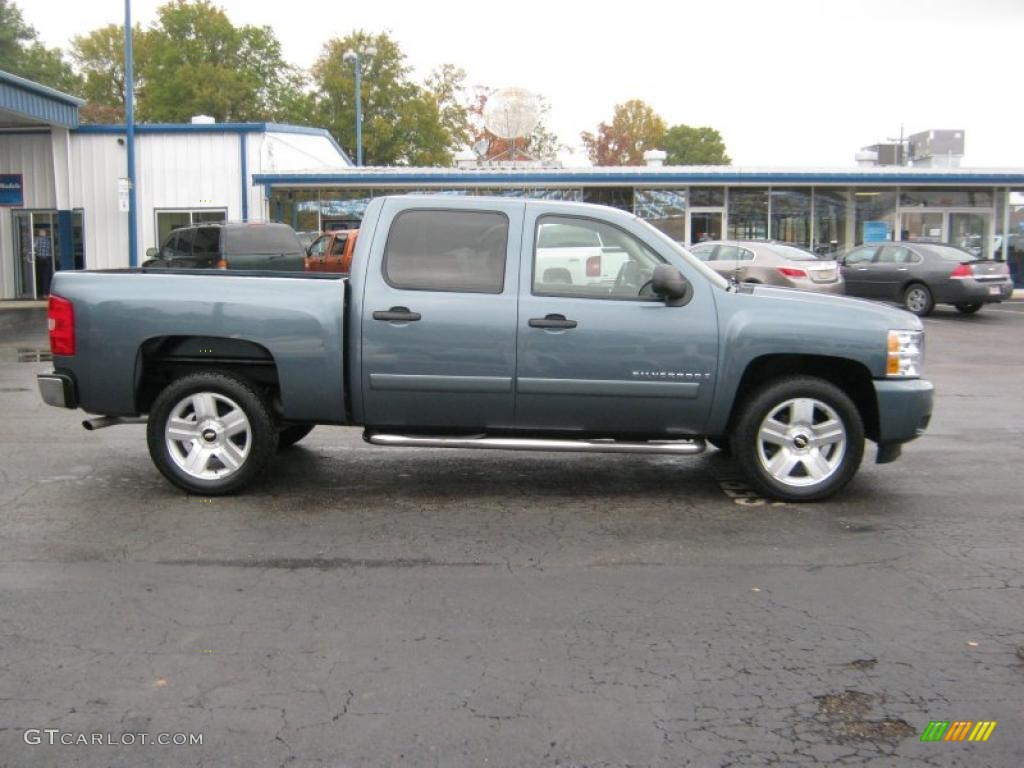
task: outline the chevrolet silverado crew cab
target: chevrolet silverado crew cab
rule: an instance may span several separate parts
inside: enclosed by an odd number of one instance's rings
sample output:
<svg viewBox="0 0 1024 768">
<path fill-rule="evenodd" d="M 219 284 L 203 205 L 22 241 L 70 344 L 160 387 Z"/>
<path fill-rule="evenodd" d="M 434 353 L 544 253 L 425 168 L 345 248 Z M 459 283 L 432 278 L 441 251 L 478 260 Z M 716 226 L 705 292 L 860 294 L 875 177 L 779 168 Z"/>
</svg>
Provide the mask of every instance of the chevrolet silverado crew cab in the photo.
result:
<svg viewBox="0 0 1024 768">
<path fill-rule="evenodd" d="M 844 487 L 860 466 L 867 438 L 875 443 L 880 464 L 897 459 L 901 445 L 923 433 L 931 414 L 933 387 L 920 378 L 924 346 L 921 320 L 902 310 L 860 300 L 757 285 L 733 285 L 638 217 L 606 207 L 558 202 L 414 195 L 376 198 L 365 210 L 350 275 L 193 270 L 58 272 L 48 308 L 54 372 L 38 378 L 46 403 L 90 412 L 87 428 L 145 419 L 150 456 L 168 481 L 189 492 L 207 495 L 237 491 L 265 471 L 278 448 L 295 443 L 318 424 L 362 426 L 368 443 L 386 446 L 693 455 L 710 443 L 730 451 L 753 485 L 772 498 L 795 501 L 821 499 Z M 601 267 L 552 271 L 537 239 L 554 225 L 600 244 Z M 614 258 L 619 266 L 610 281 L 602 274 Z"/>
</svg>

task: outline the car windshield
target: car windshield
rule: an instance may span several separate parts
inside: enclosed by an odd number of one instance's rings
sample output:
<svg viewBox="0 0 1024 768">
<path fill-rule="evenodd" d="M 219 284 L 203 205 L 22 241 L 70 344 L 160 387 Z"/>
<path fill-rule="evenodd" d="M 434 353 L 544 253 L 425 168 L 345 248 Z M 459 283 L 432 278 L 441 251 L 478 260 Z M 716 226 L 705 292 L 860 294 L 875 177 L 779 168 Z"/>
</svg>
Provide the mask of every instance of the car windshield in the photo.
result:
<svg viewBox="0 0 1024 768">
<path fill-rule="evenodd" d="M 938 256 L 944 260 L 954 262 L 963 262 L 977 260 L 985 260 L 981 257 L 953 246 L 929 244 L 927 250 Z"/>
<path fill-rule="evenodd" d="M 254 226 L 225 227 L 225 255 L 274 254 L 304 253 L 304 249 L 293 230 L 286 226 Z"/>
<path fill-rule="evenodd" d="M 774 244 L 770 248 L 787 261 L 819 261 L 820 259 L 813 253 L 794 246 Z"/>
</svg>

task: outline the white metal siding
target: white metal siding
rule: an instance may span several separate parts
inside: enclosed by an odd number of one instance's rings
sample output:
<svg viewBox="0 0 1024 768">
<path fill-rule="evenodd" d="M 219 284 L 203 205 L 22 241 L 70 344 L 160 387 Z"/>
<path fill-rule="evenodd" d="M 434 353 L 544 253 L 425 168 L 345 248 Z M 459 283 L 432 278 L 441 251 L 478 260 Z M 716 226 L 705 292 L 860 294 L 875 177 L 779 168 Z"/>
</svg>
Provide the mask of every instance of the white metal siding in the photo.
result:
<svg viewBox="0 0 1024 768">
<path fill-rule="evenodd" d="M 55 209 L 54 169 L 50 134 L 46 133 L 0 134 L 0 173 L 19 173 L 23 175 L 24 193 L 24 209 Z M 14 270 L 15 249 L 11 208 L 0 208 L 0 298 L 14 298 L 16 294 Z"/>
<path fill-rule="evenodd" d="M 128 254 L 127 214 L 118 210 L 118 180 L 127 175 L 127 151 L 116 135 L 73 134 L 71 154 L 73 171 L 71 185 L 72 207 L 82 209 L 85 244 L 85 268 L 90 269 L 104 269 L 128 266 Z"/>
</svg>

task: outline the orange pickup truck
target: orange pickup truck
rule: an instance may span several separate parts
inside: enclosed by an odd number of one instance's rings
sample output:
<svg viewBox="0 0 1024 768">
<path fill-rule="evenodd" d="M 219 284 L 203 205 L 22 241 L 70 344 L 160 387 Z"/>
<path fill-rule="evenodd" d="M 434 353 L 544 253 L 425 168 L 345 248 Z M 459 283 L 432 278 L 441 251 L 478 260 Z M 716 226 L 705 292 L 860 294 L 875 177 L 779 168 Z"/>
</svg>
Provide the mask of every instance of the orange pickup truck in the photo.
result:
<svg viewBox="0 0 1024 768">
<path fill-rule="evenodd" d="M 310 246 L 304 262 L 304 270 L 308 272 L 325 272 L 350 273 L 352 260 L 359 229 L 334 231 L 321 235 Z"/>
</svg>

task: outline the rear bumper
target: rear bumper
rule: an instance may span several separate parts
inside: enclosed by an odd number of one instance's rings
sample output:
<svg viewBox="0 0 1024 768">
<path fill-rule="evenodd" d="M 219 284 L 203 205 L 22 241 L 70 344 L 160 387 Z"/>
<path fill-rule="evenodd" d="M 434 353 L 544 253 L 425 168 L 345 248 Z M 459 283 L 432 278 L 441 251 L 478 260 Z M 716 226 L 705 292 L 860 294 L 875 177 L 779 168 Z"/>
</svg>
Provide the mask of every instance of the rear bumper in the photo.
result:
<svg viewBox="0 0 1024 768">
<path fill-rule="evenodd" d="M 950 284 L 945 295 L 939 300 L 950 303 L 988 303 L 1005 301 L 1011 298 L 1013 290 L 1012 280 L 1008 276 L 1005 280 L 995 281 L 980 281 L 972 279 L 948 280 Z"/>
<path fill-rule="evenodd" d="M 932 413 L 934 388 L 931 382 L 918 379 L 909 380 L 874 380 L 874 385 L 879 417 L 879 432 L 877 443 L 881 446 L 907 442 L 921 436 L 927 427 Z"/>
<path fill-rule="evenodd" d="M 49 374 L 38 374 L 37 379 L 41 397 L 45 403 L 52 406 L 73 409 L 78 408 L 78 400 L 77 391 L 74 379 L 66 374 L 53 373 Z"/>
</svg>

